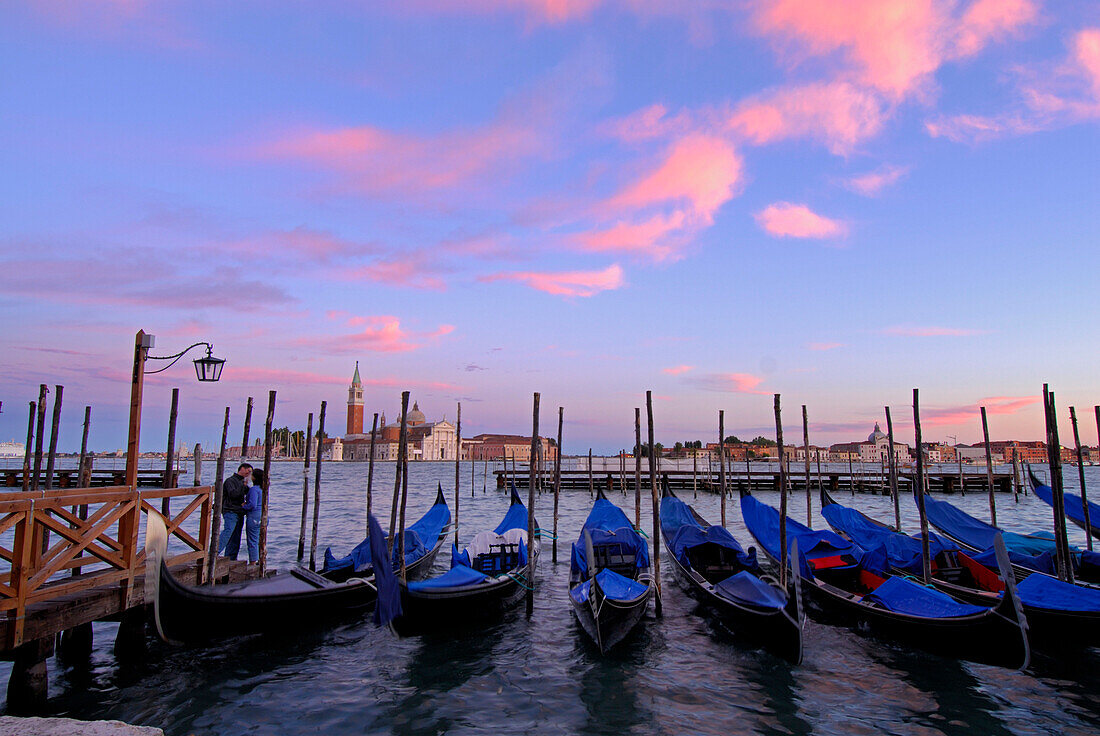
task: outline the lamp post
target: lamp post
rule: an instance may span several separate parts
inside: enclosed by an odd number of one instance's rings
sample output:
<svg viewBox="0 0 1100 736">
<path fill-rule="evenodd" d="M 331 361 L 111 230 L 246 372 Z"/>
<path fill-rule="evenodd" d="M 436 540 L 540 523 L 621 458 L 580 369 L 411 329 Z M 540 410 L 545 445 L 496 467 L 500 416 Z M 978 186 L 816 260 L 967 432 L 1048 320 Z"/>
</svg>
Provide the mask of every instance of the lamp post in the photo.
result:
<svg viewBox="0 0 1100 736">
<path fill-rule="evenodd" d="M 195 347 L 206 346 L 206 355 L 193 361 L 195 367 L 197 380 L 204 382 L 215 382 L 219 380 L 225 360 L 212 356 L 213 346 L 207 342 L 200 342 L 193 344 L 176 354 L 161 357 L 148 355 L 149 350 L 155 346 L 155 336 L 139 330 L 135 337 L 135 344 L 132 377 L 128 443 L 127 448 L 126 485 L 136 488 L 142 400 L 144 381 L 144 376 L 165 371 L 177 362 L 187 353 Z M 167 365 L 152 371 L 144 369 L 147 360 L 170 361 Z"/>
</svg>

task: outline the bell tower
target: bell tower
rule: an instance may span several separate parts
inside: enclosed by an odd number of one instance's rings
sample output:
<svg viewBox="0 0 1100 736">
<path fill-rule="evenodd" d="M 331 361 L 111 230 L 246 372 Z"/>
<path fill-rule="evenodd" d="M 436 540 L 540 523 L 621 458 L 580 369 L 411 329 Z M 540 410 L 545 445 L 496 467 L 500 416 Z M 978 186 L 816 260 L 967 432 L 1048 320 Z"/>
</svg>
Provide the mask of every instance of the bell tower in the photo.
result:
<svg viewBox="0 0 1100 736">
<path fill-rule="evenodd" d="M 363 431 L 364 403 L 363 394 L 363 388 L 359 372 L 358 361 L 357 361 L 351 385 L 349 387 L 347 407 L 347 435 L 361 435 Z"/>
</svg>

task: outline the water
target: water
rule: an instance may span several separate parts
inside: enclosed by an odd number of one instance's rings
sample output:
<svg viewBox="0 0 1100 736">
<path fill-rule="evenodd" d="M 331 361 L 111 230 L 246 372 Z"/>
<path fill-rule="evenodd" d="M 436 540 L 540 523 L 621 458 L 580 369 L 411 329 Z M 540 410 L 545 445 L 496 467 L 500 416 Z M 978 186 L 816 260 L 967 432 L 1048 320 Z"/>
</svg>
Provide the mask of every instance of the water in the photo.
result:
<svg viewBox="0 0 1100 736">
<path fill-rule="evenodd" d="M 844 628 L 808 622 L 804 663 L 796 667 L 755 648 L 699 613 L 663 564 L 664 617 L 648 615 L 637 632 L 602 658 L 574 622 L 566 596 L 569 547 L 592 503 L 586 492 L 569 492 L 561 497 L 559 563 L 553 566 L 548 542 L 539 567 L 533 616 L 528 620 L 522 605 L 476 635 L 398 638 L 363 621 L 321 631 L 241 639 L 204 648 L 175 649 L 151 639 L 145 663 L 121 667 L 111 651 L 116 624 L 95 624 L 95 649 L 89 665 L 72 668 L 50 659 L 50 714 L 87 719 L 116 719 L 164 728 L 167 734 L 436 734 L 444 733 L 637 734 L 883 734 L 1096 734 L 1100 729 L 1100 655 L 1095 650 L 1070 663 L 1038 659 L 1027 673 L 953 661 L 869 638 Z M 341 555 L 363 537 L 366 464 L 324 464 L 319 556 L 327 544 Z M 296 556 L 302 485 L 300 464 L 277 463 L 273 470 L 270 561 L 275 568 L 288 568 Z M 507 508 L 507 496 L 494 488 L 491 475 L 485 492 L 479 463 L 471 499 L 469 464 L 463 464 L 459 535 L 464 542 L 478 530 L 494 526 Z M 427 509 L 440 482 L 453 506 L 454 464 L 411 464 L 408 503 L 410 523 Z M 998 495 L 1001 524 L 1019 531 L 1049 526 L 1051 510 L 1031 495 L 1014 504 L 1010 496 Z M 375 508 L 388 512 L 394 464 L 376 464 Z M 889 498 L 858 495 L 852 503 L 875 517 L 892 518 Z M 719 497 L 686 497 L 709 521 L 719 521 Z M 727 508 L 728 528 L 745 544 L 750 543 L 734 499 Z M 957 502 L 981 518 L 988 518 L 986 497 L 971 494 Z M 535 513 L 545 528 L 552 525 L 552 495 L 538 497 Z M 915 506 L 906 498 L 903 524 L 916 529 Z M 614 494 L 612 500 L 633 516 L 633 498 Z M 791 514 L 804 520 L 804 500 L 794 498 Z M 1100 468 L 1087 468 L 1091 486 L 1100 489 Z M 650 525 L 650 504 L 642 502 L 643 527 Z M 1067 487 L 1076 488 L 1076 472 L 1067 468 Z M 1084 543 L 1079 530 L 1071 526 L 1071 542 Z M 443 552 L 436 563 L 439 571 L 450 557 Z M 10 664 L 0 668 L 6 682 Z"/>
</svg>

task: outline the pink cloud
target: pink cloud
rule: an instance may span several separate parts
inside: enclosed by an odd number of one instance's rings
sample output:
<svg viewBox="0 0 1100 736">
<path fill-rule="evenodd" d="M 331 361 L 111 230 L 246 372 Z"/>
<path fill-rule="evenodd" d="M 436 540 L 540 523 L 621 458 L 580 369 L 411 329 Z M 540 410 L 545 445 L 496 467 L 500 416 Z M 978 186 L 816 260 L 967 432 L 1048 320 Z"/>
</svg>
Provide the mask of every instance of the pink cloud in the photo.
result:
<svg viewBox="0 0 1100 736">
<path fill-rule="evenodd" d="M 931 137 L 942 137 L 955 142 L 979 143 L 1003 137 L 1019 135 L 1100 119 L 1100 28 L 1084 28 L 1072 37 L 1067 57 L 1058 64 L 1045 64 L 1018 70 L 1020 99 L 1014 107 L 1000 114 L 988 115 L 960 114 L 939 116 L 926 122 L 925 127 Z"/>
<path fill-rule="evenodd" d="M 642 179 L 627 187 L 606 203 L 611 208 L 638 208 L 671 202 L 679 202 L 690 206 L 691 211 L 708 220 L 719 207 L 731 198 L 742 174 L 742 161 L 728 142 L 715 136 L 695 134 L 677 140 L 660 164 Z"/>
<path fill-rule="evenodd" d="M 450 325 L 442 325 L 435 330 L 427 333 L 411 332 L 402 328 L 399 318 L 385 315 L 355 316 L 347 319 L 346 324 L 350 327 L 363 327 L 354 333 L 341 335 L 299 338 L 294 344 L 320 348 L 335 353 L 351 353 L 368 352 L 397 353 L 414 351 L 423 347 L 426 341 L 437 339 L 453 332 L 454 327 Z"/>
<path fill-rule="evenodd" d="M 894 184 L 909 171 L 906 167 L 887 165 L 876 170 L 848 179 L 846 183 L 849 188 L 865 196 L 876 196 L 881 190 Z"/>
<path fill-rule="evenodd" d="M 782 87 L 751 97 L 735 106 L 728 117 L 727 126 L 733 132 L 758 145 L 794 138 L 807 138 L 825 145 L 833 154 L 848 154 L 862 141 L 878 134 L 891 111 L 877 94 L 847 82 L 830 82 Z"/>
<path fill-rule="evenodd" d="M 601 271 L 543 272 L 519 272 L 499 273 L 481 277 L 480 281 L 489 282 L 501 280 L 517 281 L 537 290 L 556 295 L 571 297 L 590 297 L 602 291 L 619 289 L 626 284 L 621 267 L 616 263 Z"/>
<path fill-rule="evenodd" d="M 627 143 L 634 143 L 688 134 L 694 126 L 690 116 L 684 112 L 670 118 L 666 105 L 657 103 L 641 109 L 623 117 L 609 121 L 601 125 L 598 129 L 605 135 Z"/>
<path fill-rule="evenodd" d="M 442 291 L 446 290 L 446 281 L 431 272 L 437 267 L 430 263 L 424 254 L 399 254 L 392 257 L 379 260 L 371 264 L 348 270 L 342 270 L 339 274 L 340 278 L 354 281 L 365 280 L 395 286 L 427 290 Z"/>
<path fill-rule="evenodd" d="M 680 375 L 692 370 L 694 366 L 686 365 L 679 365 L 662 369 L 663 373 L 671 375 Z"/>
<path fill-rule="evenodd" d="M 540 133 L 513 114 L 476 128 L 423 135 L 390 131 L 368 125 L 347 128 L 300 130 L 254 148 L 251 154 L 260 160 L 293 161 L 342 174 L 350 188 L 361 193 L 407 195 L 454 188 L 487 176 L 501 176 L 512 170 L 518 163 L 543 151 L 545 143 Z"/>
<path fill-rule="evenodd" d="M 785 43 L 784 49 L 797 60 L 809 57 L 827 57 L 840 60 L 842 69 L 855 80 L 896 100 L 920 91 L 930 84 L 932 75 L 945 61 L 975 54 L 991 41 L 1003 39 L 1035 21 L 1038 14 L 1036 4 L 1030 0 L 982 0 L 969 4 L 961 15 L 954 14 L 957 3 L 937 0 L 765 0 L 753 16 L 758 30 Z"/>
<path fill-rule="evenodd" d="M 647 220 L 639 222 L 620 221 L 607 228 L 579 234 L 576 239 L 582 249 L 596 252 L 611 251 L 638 252 L 647 254 L 657 261 L 665 260 L 675 252 L 673 246 L 666 241 L 666 236 L 677 232 L 687 224 L 687 214 L 683 211 L 675 211 L 668 215 L 657 214 Z"/>
<path fill-rule="evenodd" d="M 844 346 L 844 343 L 834 342 L 813 342 L 808 344 L 807 345 L 807 349 L 813 351 L 827 351 L 837 349 Z"/>
<path fill-rule="evenodd" d="M 716 212 L 737 193 L 742 177 L 742 161 L 728 141 L 713 135 L 694 133 L 674 140 L 658 161 L 637 179 L 594 208 L 596 217 L 611 224 L 602 224 L 573 235 L 571 239 L 580 249 L 590 251 L 622 251 L 643 254 L 657 261 L 674 258 L 693 233 L 712 224 Z"/>
<path fill-rule="evenodd" d="M 882 334 L 894 336 L 911 337 L 958 337 L 979 335 L 985 332 L 981 330 L 932 326 L 894 326 L 882 330 Z"/>
<path fill-rule="evenodd" d="M 712 374 L 686 379 L 692 384 L 706 390 L 726 392 L 756 394 L 762 395 L 770 393 L 767 391 L 757 390 L 756 387 L 763 382 L 764 378 L 746 373 L 722 373 L 720 374 Z"/>
<path fill-rule="evenodd" d="M 973 405 L 946 407 L 922 411 L 922 422 L 932 426 L 951 425 L 977 421 L 980 417 L 980 407 L 985 405 L 988 415 L 1012 415 L 1017 413 L 1021 410 L 1039 402 L 1039 396 L 1012 397 L 1000 396 L 983 398 Z"/>
<path fill-rule="evenodd" d="M 824 217 L 813 212 L 806 205 L 780 202 L 771 205 L 754 216 L 758 223 L 766 232 L 776 237 L 817 238 L 830 238 L 839 236 L 845 232 L 845 227 L 841 222 Z"/>
<path fill-rule="evenodd" d="M 405 8 L 449 14 L 490 14 L 509 13 L 522 14 L 532 21 L 556 24 L 587 17 L 595 7 L 601 4 L 602 0 L 465 0 L 461 3 L 450 0 L 406 0 L 402 4 Z"/>
<path fill-rule="evenodd" d="M 350 380 L 347 375 L 336 376 L 309 372 L 257 367 L 243 367 L 234 366 L 226 369 L 223 375 L 223 381 L 249 383 L 267 386 L 296 385 L 338 385 L 345 388 Z M 399 388 L 420 387 L 441 390 L 462 390 L 460 386 L 444 382 L 432 381 L 427 382 L 411 380 L 406 377 L 397 378 L 371 376 L 365 368 L 361 374 L 361 382 L 367 386 L 390 388 Z"/>
</svg>

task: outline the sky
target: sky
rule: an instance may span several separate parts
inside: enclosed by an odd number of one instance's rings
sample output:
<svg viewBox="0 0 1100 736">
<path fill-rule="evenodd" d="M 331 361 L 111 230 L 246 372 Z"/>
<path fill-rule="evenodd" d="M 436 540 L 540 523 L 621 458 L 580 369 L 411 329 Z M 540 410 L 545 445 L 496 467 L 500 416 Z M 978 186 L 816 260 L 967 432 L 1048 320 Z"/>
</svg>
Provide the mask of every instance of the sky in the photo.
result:
<svg viewBox="0 0 1100 736">
<path fill-rule="evenodd" d="M 84 405 L 92 405 L 91 445 L 104 451 L 125 445 L 133 339 L 139 328 L 156 335 L 156 356 L 207 340 L 227 363 L 219 384 L 198 384 L 187 361 L 146 379 L 142 449 L 164 448 L 171 387 L 181 388 L 179 439 L 215 446 L 225 405 L 231 407 L 231 438 L 240 433 L 246 396 L 258 399 L 252 426 L 262 421 L 268 389 L 278 391 L 275 425 L 298 427 L 327 400 L 330 435 L 343 433 L 348 382 L 358 360 L 368 411 L 396 418 L 406 389 L 431 421 L 451 419 L 462 402 L 463 434 L 531 431 L 532 392 L 541 393 L 541 434 L 553 436 L 563 406 L 565 453 L 632 447 L 634 410 L 651 390 L 657 441 L 716 440 L 719 409 L 728 434 L 774 436 L 772 394 L 781 393 L 787 440 L 801 440 L 801 404 L 807 406 L 812 444 L 864 438 L 890 405 L 899 441 L 912 441 L 912 388 L 919 388 L 923 435 L 928 440 L 981 441 L 980 406 L 987 406 L 992 439 L 1042 439 L 1041 386 L 1055 390 L 1063 443 L 1072 442 L 1068 406 L 1079 408 L 1082 442 L 1096 443 L 1100 194 L 1100 3 L 1068 0 L 368 0 L 289 1 L 8 0 L 0 8 L 0 438 L 22 440 L 39 383 L 64 385 L 60 449 L 78 446 Z"/>
</svg>

